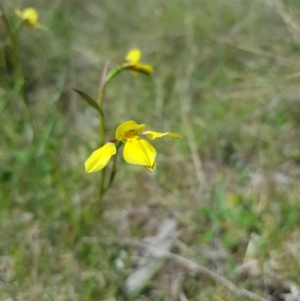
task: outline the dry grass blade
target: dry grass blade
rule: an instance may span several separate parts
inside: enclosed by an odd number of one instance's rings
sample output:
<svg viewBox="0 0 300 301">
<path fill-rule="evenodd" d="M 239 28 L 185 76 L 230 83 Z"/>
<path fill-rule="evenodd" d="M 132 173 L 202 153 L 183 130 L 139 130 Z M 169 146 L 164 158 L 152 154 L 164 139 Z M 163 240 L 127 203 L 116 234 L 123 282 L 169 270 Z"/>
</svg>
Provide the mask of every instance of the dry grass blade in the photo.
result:
<svg viewBox="0 0 300 301">
<path fill-rule="evenodd" d="M 180 103 L 181 115 L 185 132 L 192 157 L 192 158 L 194 165 L 197 179 L 199 183 L 202 187 L 205 182 L 205 176 L 204 174 L 202 162 L 199 153 L 198 153 L 196 140 L 193 134 L 193 130 L 187 111 L 186 113 L 185 104 L 185 94 L 182 90 L 181 92 Z"/>
<path fill-rule="evenodd" d="M 172 273 L 172 278 L 171 282 L 169 295 L 167 299 L 165 300 L 172 301 L 176 301 L 181 297 L 179 297 L 182 292 L 182 286 L 184 279 L 185 278 L 183 273 L 174 273 L 173 275 Z"/>
<path fill-rule="evenodd" d="M 191 101 L 189 94 L 189 79 L 194 70 L 193 59 L 191 59 L 189 63 L 185 67 L 185 75 L 178 83 L 178 93 L 179 97 L 180 107 L 181 116 L 187 139 L 188 144 L 192 157 L 195 169 L 196 176 L 201 190 L 202 190 L 205 184 L 205 175 L 201 158 L 198 152 L 197 141 L 194 136 L 193 131 L 193 127 L 190 121 L 189 113 L 190 109 L 189 104 Z M 191 58 L 195 57 L 196 50 L 194 42 L 194 37 L 192 28 L 190 23 L 191 21 L 189 17 L 185 21 L 185 32 L 187 43 L 189 47 L 190 53 Z"/>
<path fill-rule="evenodd" d="M 295 42 L 299 43 L 300 41 L 300 24 L 295 21 L 296 17 L 291 14 L 291 12 L 286 9 L 284 4 L 283 1 L 279 0 L 274 0 L 275 5 L 278 12 L 282 19 L 285 23 L 288 30 L 292 36 L 295 41 Z"/>
</svg>

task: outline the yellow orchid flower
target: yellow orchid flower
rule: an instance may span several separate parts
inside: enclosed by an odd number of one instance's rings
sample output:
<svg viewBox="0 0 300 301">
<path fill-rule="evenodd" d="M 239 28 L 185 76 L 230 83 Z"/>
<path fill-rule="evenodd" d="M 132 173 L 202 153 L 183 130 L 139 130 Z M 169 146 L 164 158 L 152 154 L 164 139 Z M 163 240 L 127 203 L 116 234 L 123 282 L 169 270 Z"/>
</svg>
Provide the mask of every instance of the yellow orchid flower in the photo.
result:
<svg viewBox="0 0 300 301">
<path fill-rule="evenodd" d="M 20 9 L 15 10 L 16 15 L 21 19 L 24 25 L 29 27 L 32 28 L 36 28 L 44 30 L 46 30 L 46 27 L 38 22 L 38 13 L 35 8 L 29 7 L 28 7 L 21 11 Z"/>
<path fill-rule="evenodd" d="M 150 75 L 153 71 L 152 66 L 150 65 L 140 63 L 141 55 L 141 53 L 139 49 L 131 49 L 133 50 L 129 51 L 122 66 L 124 69 L 128 69 L 133 72 L 132 73 L 132 74 L 137 75 L 138 72 L 145 73 L 143 74 Z"/>
<path fill-rule="evenodd" d="M 146 140 L 141 138 L 142 135 L 146 136 L 148 139 L 152 140 L 166 136 L 173 138 L 183 138 L 179 134 L 167 132 L 162 133 L 151 131 L 146 131 L 146 124 L 137 124 L 135 121 L 131 120 L 123 123 L 116 129 L 116 138 L 108 142 L 103 146 L 92 153 L 85 163 L 85 169 L 87 173 L 95 172 L 104 168 L 108 163 L 111 157 L 117 153 L 117 149 L 115 145 L 118 141 L 122 141 L 124 143 L 123 156 L 125 161 L 130 164 L 145 166 L 149 171 L 154 172 L 156 168 L 156 157 L 157 153 L 154 147 Z"/>
</svg>

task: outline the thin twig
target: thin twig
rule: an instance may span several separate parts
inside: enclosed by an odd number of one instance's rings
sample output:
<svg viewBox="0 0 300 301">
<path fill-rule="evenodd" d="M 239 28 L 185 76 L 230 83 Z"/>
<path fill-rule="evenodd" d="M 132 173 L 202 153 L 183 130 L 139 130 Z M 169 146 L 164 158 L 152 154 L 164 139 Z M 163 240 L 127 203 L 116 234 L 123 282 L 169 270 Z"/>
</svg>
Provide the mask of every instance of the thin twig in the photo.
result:
<svg viewBox="0 0 300 301">
<path fill-rule="evenodd" d="M 163 221 L 158 230 L 158 232 L 151 242 L 151 245 L 156 247 L 151 249 L 147 248 L 143 254 L 143 259 L 137 267 L 127 278 L 122 286 L 122 291 L 125 295 L 129 296 L 138 292 L 147 285 L 152 278 L 161 268 L 165 260 L 164 251 L 167 251 L 171 249 L 173 245 L 173 235 L 176 230 L 177 222 L 173 219 L 168 218 Z"/>
<path fill-rule="evenodd" d="M 195 262 L 179 255 L 158 248 L 141 242 L 137 240 L 131 239 L 124 239 L 117 242 L 123 245 L 140 247 L 141 248 L 145 248 L 151 250 L 154 252 L 159 250 L 160 254 L 164 254 L 166 258 L 173 260 L 177 263 L 182 266 L 190 272 L 197 273 L 204 275 L 214 280 L 229 290 L 236 295 L 241 297 L 245 297 L 255 301 L 269 301 L 269 300 L 245 289 L 237 287 L 234 283 L 203 266 L 198 264 Z"/>
</svg>

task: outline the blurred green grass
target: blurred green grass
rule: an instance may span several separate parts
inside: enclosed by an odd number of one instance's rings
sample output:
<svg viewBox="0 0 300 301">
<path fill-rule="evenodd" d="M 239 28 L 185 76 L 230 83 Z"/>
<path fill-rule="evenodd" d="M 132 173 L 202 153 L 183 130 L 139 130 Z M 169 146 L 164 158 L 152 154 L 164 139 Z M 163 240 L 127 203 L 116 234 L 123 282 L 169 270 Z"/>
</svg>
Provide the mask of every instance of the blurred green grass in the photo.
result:
<svg viewBox="0 0 300 301">
<path fill-rule="evenodd" d="M 299 74 L 300 4 L 296 1 L 251 1 L 192 0 L 186 1 L 105 1 L 58 1 L 48 3 L 37 1 L 11 1 L 4 6 L 12 19 L 15 7 L 35 6 L 40 14 L 40 21 L 50 29 L 46 32 L 23 28 L 19 43 L 33 117 L 42 135 L 33 138 L 28 113 L 19 98 L 9 89 L 6 68 L 1 65 L 0 93 L 1 97 L 0 174 L 1 223 L 0 240 L 0 300 L 102 300 L 119 296 L 120 287 L 131 269 L 131 258 L 136 252 L 130 249 L 126 250 L 125 269 L 118 271 L 115 265 L 121 249 L 109 241 L 122 236 L 116 224 L 121 211 L 148 206 L 158 222 L 171 214 L 180 224 L 181 230 L 192 232 L 181 240 L 194 251 L 197 260 L 202 261 L 200 245 L 211 245 L 218 239 L 231 256 L 225 274 L 231 279 L 233 267 L 241 263 L 251 234 L 255 232 L 263 237 L 261 256 L 264 260 L 278 258 L 278 272 L 288 279 L 296 281 L 299 274 L 299 257 L 283 256 L 292 246 L 299 251 L 299 150 L 300 135 Z M 108 89 L 104 109 L 107 115 L 109 133 L 113 139 L 115 127 L 125 120 L 133 119 L 155 130 L 179 132 L 186 137 L 180 141 L 159 140 L 155 145 L 159 152 L 157 173 L 153 176 L 140 168 L 121 163 L 113 187 L 104 200 L 105 213 L 101 219 L 97 202 L 98 178 L 96 174 L 87 175 L 84 171 L 84 162 L 90 152 L 98 146 L 97 114 L 85 105 L 71 89 L 75 88 L 96 96 L 102 70 L 109 59 L 111 68 L 121 62 L 127 51 L 134 47 L 141 48 L 144 62 L 152 64 L 155 71 L 151 78 L 124 73 L 112 81 Z M 189 300 L 214 300 L 220 289 L 209 283 L 200 290 L 194 279 L 187 279 L 184 284 Z M 161 300 L 166 294 L 157 278 L 136 300 Z M 155 233 L 152 227 L 141 227 L 135 219 L 131 219 L 128 235 L 141 238 Z M 205 184 L 198 182 L 193 154 L 204 167 Z M 1 29 L 1 46 L 4 50 L 8 41 Z M 84 237 L 98 237 L 103 243 L 92 243 Z M 191 141 L 196 146 L 191 154 Z"/>
</svg>

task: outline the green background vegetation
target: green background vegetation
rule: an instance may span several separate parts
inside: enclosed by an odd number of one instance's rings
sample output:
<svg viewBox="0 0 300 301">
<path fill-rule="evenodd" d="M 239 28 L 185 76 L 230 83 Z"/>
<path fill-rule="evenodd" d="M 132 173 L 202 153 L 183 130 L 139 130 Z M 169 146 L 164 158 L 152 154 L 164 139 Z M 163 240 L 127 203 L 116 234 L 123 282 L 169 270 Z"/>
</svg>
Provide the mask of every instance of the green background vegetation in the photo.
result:
<svg viewBox="0 0 300 301">
<path fill-rule="evenodd" d="M 137 254 L 136 248 L 125 248 L 114 242 L 125 237 L 143 238 L 154 235 L 160 222 L 169 215 L 175 219 L 182 234 L 178 239 L 187 248 L 172 250 L 205 265 L 209 263 L 202 251 L 207 247 L 226 250 L 226 262 L 209 264 L 212 269 L 221 266 L 221 274 L 237 283 L 233 270 L 242 263 L 252 233 L 260 234 L 262 242 L 258 254 L 260 263 L 275 262 L 274 272 L 291 281 L 299 281 L 300 253 L 299 234 L 300 188 L 299 184 L 300 168 L 300 1 L 260 0 L 192 0 L 152 1 L 132 0 L 112 1 L 80 0 L 56 1 L 4 1 L 3 5 L 11 20 L 15 19 L 13 9 L 33 6 L 38 10 L 41 22 L 49 28 L 48 32 L 23 27 L 19 36 L 20 55 L 25 75 L 32 117 L 9 83 L 9 54 L 8 41 L 1 23 L 0 84 L 0 205 L 0 300 L 104 300 L 121 297 L 120 288 L 133 268 L 132 260 Z M 114 138 L 115 127 L 128 119 L 147 124 L 148 129 L 177 132 L 184 136 L 183 140 L 159 139 L 153 143 L 158 151 L 157 171 L 154 176 L 143 168 L 125 164 L 120 155 L 118 172 L 111 190 L 104 196 L 104 215 L 97 204 L 99 174 L 85 174 L 84 161 L 99 145 L 97 112 L 86 105 L 71 88 L 76 88 L 96 97 L 102 70 L 109 59 L 111 68 L 120 63 L 130 48 L 140 48 L 143 54 L 142 61 L 153 65 L 154 71 L 152 78 L 141 75 L 134 77 L 128 72 L 122 73 L 108 85 L 104 109 L 108 123 L 108 137 Z M 187 276 L 182 287 L 189 300 L 241 300 L 214 283 Z M 148 287 L 137 296 L 134 300 L 163 300 L 170 288 L 164 277 L 173 271 L 166 261 L 166 267 L 155 276 Z M 127 228 L 119 224 L 123 212 L 128 212 Z M 250 290 L 261 292 L 253 283 L 240 283 Z M 122 256 L 125 269 L 116 269 L 116 260 Z M 34 136 L 31 125 L 33 119 L 41 134 Z"/>
</svg>

